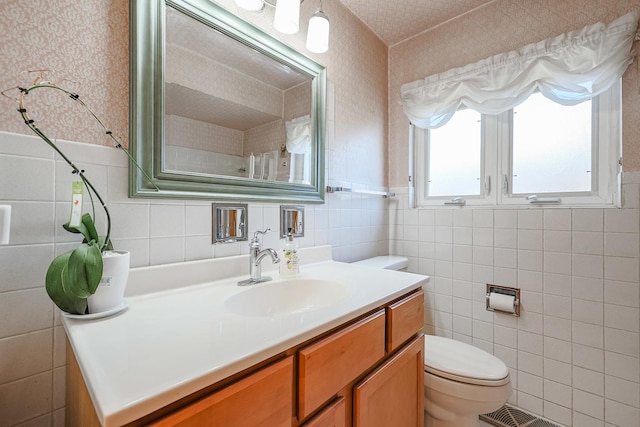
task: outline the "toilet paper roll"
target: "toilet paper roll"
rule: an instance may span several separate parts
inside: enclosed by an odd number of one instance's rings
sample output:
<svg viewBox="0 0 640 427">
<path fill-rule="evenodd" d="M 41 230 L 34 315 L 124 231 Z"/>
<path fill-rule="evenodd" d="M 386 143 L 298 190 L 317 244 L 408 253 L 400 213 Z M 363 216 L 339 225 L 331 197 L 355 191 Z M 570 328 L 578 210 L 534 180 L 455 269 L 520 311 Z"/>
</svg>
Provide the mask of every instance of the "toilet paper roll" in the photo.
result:
<svg viewBox="0 0 640 427">
<path fill-rule="evenodd" d="M 489 307 L 496 310 L 504 311 L 510 313 L 515 313 L 515 296 L 498 293 L 492 292 L 489 297 Z"/>
</svg>

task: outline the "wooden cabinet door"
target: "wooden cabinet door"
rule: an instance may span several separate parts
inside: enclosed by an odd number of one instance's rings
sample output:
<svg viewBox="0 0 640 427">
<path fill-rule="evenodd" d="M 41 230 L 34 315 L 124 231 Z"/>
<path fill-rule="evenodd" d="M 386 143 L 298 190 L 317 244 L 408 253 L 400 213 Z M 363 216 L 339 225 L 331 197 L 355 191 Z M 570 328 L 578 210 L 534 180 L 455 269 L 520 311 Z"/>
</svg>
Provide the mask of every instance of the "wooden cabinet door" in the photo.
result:
<svg viewBox="0 0 640 427">
<path fill-rule="evenodd" d="M 150 425 L 156 427 L 174 426 L 187 427 L 233 427 L 237 426 L 248 427 L 288 427 L 292 426 L 293 410 L 293 357 L 289 357 L 256 372 L 241 380 L 173 413 Z"/>
<path fill-rule="evenodd" d="M 303 425 L 303 427 L 345 427 L 346 415 L 345 397 L 340 397 L 339 398 Z"/>
<path fill-rule="evenodd" d="M 302 349 L 298 353 L 298 419 L 303 419 L 330 400 L 342 389 L 372 367 L 379 361 L 384 358 L 385 340 L 385 312 L 381 310 L 350 326 L 343 329 Z"/>
<path fill-rule="evenodd" d="M 424 292 L 420 290 L 395 303 L 390 305 L 386 308 L 387 326 L 387 352 L 393 352 L 405 342 L 415 335 L 417 331 L 420 331 L 424 322 Z"/>
<path fill-rule="evenodd" d="M 423 359 L 424 341 L 425 336 L 421 335 L 406 345 L 398 352 L 354 387 L 354 427 L 386 427 L 390 426 L 405 427 L 424 427 L 424 363 Z"/>
</svg>

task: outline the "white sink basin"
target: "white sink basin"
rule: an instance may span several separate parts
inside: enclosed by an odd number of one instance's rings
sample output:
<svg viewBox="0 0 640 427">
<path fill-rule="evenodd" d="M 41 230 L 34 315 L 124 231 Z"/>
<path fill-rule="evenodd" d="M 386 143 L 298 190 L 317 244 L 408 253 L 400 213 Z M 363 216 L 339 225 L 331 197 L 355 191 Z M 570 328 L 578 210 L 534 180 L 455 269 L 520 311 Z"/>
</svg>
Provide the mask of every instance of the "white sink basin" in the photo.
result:
<svg viewBox="0 0 640 427">
<path fill-rule="evenodd" d="M 284 281 L 263 283 L 231 297 L 225 301 L 225 307 L 234 313 L 253 317 L 287 315 L 298 314 L 316 310 L 335 303 L 345 298 L 349 293 L 344 285 L 333 281 L 310 279 L 294 279 Z"/>
</svg>

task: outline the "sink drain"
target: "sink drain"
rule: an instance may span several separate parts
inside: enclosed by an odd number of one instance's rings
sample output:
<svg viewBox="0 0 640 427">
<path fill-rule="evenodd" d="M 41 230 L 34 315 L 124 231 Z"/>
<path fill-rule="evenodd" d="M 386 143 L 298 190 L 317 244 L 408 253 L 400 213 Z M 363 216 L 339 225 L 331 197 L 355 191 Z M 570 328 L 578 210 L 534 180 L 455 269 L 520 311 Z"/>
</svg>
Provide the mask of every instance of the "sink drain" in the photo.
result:
<svg viewBox="0 0 640 427">
<path fill-rule="evenodd" d="M 533 415 L 514 407 L 507 405 L 505 405 L 492 413 L 480 415 L 480 419 L 488 423 L 498 427 L 563 427 L 560 425 Z"/>
</svg>

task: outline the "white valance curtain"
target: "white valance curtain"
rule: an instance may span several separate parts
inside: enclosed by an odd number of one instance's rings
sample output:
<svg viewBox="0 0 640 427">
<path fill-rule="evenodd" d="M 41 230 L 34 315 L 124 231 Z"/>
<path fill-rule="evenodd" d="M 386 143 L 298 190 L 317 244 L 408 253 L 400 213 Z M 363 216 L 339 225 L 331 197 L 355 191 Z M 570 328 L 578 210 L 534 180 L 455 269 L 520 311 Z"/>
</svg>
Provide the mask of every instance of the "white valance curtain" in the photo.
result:
<svg viewBox="0 0 640 427">
<path fill-rule="evenodd" d="M 608 24 L 599 23 L 543 41 L 525 46 L 517 50 L 493 56 L 481 61 L 401 86 L 401 101 L 405 113 L 413 124 L 422 128 L 436 128 L 445 124 L 462 105 L 486 114 L 499 114 L 516 106 L 537 90 L 546 97 L 564 105 L 574 105 L 598 95 L 611 87 L 622 75 L 633 59 L 631 48 L 634 39 L 640 12 L 633 11 Z"/>
<path fill-rule="evenodd" d="M 285 122 L 286 134 L 286 147 L 288 152 L 291 153 L 290 168 L 290 175 L 289 182 L 305 184 L 310 184 L 310 167 L 306 167 L 311 150 L 311 122 L 310 115 L 304 115 Z"/>
<path fill-rule="evenodd" d="M 303 154 L 309 151 L 311 143 L 311 129 L 310 116 L 306 115 L 285 122 L 286 134 L 286 147 L 289 152 L 295 154 Z"/>
</svg>

